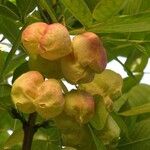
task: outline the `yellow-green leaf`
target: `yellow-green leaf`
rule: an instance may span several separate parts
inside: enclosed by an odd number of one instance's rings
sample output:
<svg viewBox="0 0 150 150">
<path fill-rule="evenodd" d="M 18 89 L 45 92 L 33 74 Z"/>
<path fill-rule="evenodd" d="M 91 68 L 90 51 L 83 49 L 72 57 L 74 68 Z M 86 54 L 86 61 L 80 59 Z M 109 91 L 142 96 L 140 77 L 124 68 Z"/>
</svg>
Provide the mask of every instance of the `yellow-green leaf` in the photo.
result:
<svg viewBox="0 0 150 150">
<path fill-rule="evenodd" d="M 127 116 L 137 115 L 145 113 L 149 113 L 150 111 L 150 103 L 149 103 L 147 104 L 146 104 L 139 106 L 131 108 L 130 110 L 119 113 L 120 115 Z"/>
<path fill-rule="evenodd" d="M 113 16 L 118 13 L 125 4 L 126 1 L 122 0 L 101 0 L 96 6 L 93 13 L 93 17 L 99 22 L 103 22 L 107 20 L 108 19 L 109 19 Z"/>
</svg>

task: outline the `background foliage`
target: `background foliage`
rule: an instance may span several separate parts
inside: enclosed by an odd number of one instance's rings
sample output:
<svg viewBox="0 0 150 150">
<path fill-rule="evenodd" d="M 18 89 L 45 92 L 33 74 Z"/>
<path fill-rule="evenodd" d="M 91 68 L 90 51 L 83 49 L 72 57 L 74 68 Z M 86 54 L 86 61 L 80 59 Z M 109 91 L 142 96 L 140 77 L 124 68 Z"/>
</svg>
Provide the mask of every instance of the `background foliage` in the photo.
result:
<svg viewBox="0 0 150 150">
<path fill-rule="evenodd" d="M 11 110 L 13 106 L 10 99 L 11 86 L 8 82 L 8 78 L 12 76 L 13 77 L 12 82 L 22 73 L 28 71 L 26 56 L 24 48 L 20 41 L 20 37 L 23 29 L 28 25 L 34 22 L 42 21 L 47 23 L 60 22 L 66 26 L 71 34 L 78 34 L 87 31 L 92 31 L 100 36 L 107 50 L 108 57 L 108 61 L 115 60 L 121 63 L 128 75 L 124 80 L 123 95 L 115 101 L 114 110 L 111 115 L 115 120 L 121 129 L 121 134 L 117 149 L 120 150 L 150 150 L 150 144 L 150 85 L 142 84 L 139 83 L 144 74 L 144 70 L 150 56 L 150 0 L 68 0 L 0 0 L 0 32 L 3 36 L 0 40 L 0 45 L 7 45 L 11 48 L 10 52 L 0 50 L 0 149 L 4 149 L 19 150 L 23 136 L 21 123 L 16 119 L 14 117 Z M 32 150 L 57 150 L 61 149 L 59 145 L 61 141 L 57 128 L 50 123 L 47 127 L 39 130 L 34 137 Z M 97 150 L 104 150 L 106 149 L 102 142 L 95 135 L 91 128 L 91 134 L 96 146 Z M 123 64 L 118 58 L 119 55 L 127 58 L 126 62 Z M 13 134 L 9 135 L 7 130 L 12 130 Z M 5 39 L 8 39 L 9 43 L 5 43 Z M 19 54 L 15 53 L 18 49 Z"/>
</svg>

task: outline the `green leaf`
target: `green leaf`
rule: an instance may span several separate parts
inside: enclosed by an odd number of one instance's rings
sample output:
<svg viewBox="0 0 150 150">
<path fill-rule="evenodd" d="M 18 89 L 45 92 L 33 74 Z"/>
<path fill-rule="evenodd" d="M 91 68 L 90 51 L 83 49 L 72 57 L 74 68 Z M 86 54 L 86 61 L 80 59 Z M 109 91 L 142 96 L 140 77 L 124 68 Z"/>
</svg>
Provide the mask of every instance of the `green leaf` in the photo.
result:
<svg viewBox="0 0 150 150">
<path fill-rule="evenodd" d="M 48 2 L 44 0 L 38 0 L 39 3 L 41 7 L 42 8 L 47 11 L 47 12 L 51 18 L 53 22 L 58 22 L 54 12 L 51 6 L 51 4 L 48 4 Z"/>
<path fill-rule="evenodd" d="M 19 18 L 15 13 L 5 6 L 1 5 L 0 6 L 0 16 L 6 17 L 13 20 L 18 20 Z"/>
<path fill-rule="evenodd" d="M 40 128 L 36 133 L 34 137 L 33 142 L 32 149 L 35 150 L 42 150 L 40 149 L 47 150 L 61 150 L 60 135 L 60 134 L 57 128 L 53 127 L 51 128 Z"/>
<path fill-rule="evenodd" d="M 14 56 L 16 51 L 19 46 L 21 38 L 22 30 L 23 32 L 24 26 L 21 31 L 20 31 L 18 36 L 17 37 L 17 38 L 13 44 L 12 48 L 11 49 L 11 50 L 7 56 L 6 60 L 2 69 L 2 71 L 0 75 L 0 80 L 2 80 L 3 82 L 4 78 L 4 74 L 6 69 L 9 65 L 12 60 L 13 56 Z"/>
<path fill-rule="evenodd" d="M 82 0 L 77 0 L 79 1 L 73 0 L 75 1 L 69 0 L 62 0 L 62 2 L 69 11 L 71 12 L 74 17 L 76 17 L 76 19 L 80 21 L 82 25 L 83 24 L 84 26 L 88 26 L 92 24 L 92 15 L 88 7 L 84 1 Z"/>
<path fill-rule="evenodd" d="M 128 0 L 128 2 L 125 8 L 124 9 L 123 14 L 128 14 L 126 15 L 131 14 L 137 14 L 139 12 L 143 1 L 146 1 L 144 0 Z"/>
<path fill-rule="evenodd" d="M 42 150 L 40 149 L 47 150 L 61 150 L 61 148 L 59 144 L 55 142 L 60 139 L 58 137 L 57 133 L 58 135 L 58 129 L 57 132 L 55 128 L 50 128 L 42 129 L 42 128 L 38 130 L 35 134 L 33 140 L 32 146 L 32 150 Z M 4 149 L 11 149 L 15 146 L 17 145 L 21 145 L 22 143 L 24 134 L 22 129 L 17 129 L 17 131 L 16 129 L 10 137 L 9 137 L 4 146 Z"/>
<path fill-rule="evenodd" d="M 135 72 L 140 73 L 142 74 L 144 69 L 146 66 L 148 62 L 148 58 L 147 55 L 146 55 L 142 52 L 135 50 L 131 52 L 127 59 L 125 63 L 125 67 L 127 67 L 131 71 L 137 73 Z"/>
<path fill-rule="evenodd" d="M 128 92 L 131 88 L 138 84 L 139 84 L 140 80 L 142 79 L 143 73 L 139 74 L 136 75 L 132 76 L 131 76 L 124 78 L 124 82 L 122 90 L 124 94 L 125 93 Z"/>
<path fill-rule="evenodd" d="M 141 84 L 133 87 L 132 88 L 129 92 L 125 94 L 119 99 L 115 102 L 114 103 L 114 109 L 117 113 L 121 107 L 128 101 L 129 106 L 130 110 L 128 109 L 129 110 L 124 110 L 124 112 L 121 112 L 120 115 L 127 116 L 137 115 L 139 114 L 148 113 L 150 110 L 149 106 L 150 102 L 149 94 L 150 92 L 150 86 L 145 84 Z"/>
<path fill-rule="evenodd" d="M 125 122 L 122 118 L 121 116 L 120 116 L 116 113 L 112 112 L 111 115 L 112 117 L 115 121 L 119 127 L 121 131 L 123 134 L 123 136 L 126 136 L 126 138 L 129 138 L 129 133 L 128 128 Z"/>
<path fill-rule="evenodd" d="M 9 137 L 4 145 L 4 149 L 8 149 L 11 148 L 16 145 L 20 145 L 21 144 L 23 140 L 23 136 L 24 134 L 22 129 L 18 129 L 18 130 L 13 131 L 13 134 L 9 136 Z"/>
<path fill-rule="evenodd" d="M 12 129 L 14 126 L 14 121 L 8 113 L 9 112 L 3 111 L 1 111 L 0 114 L 1 121 L 0 122 L 0 130 L 3 129 L 1 130 L 6 130 L 6 133 L 8 129 Z M 1 98 L 0 97 L 0 99 L 1 99 Z"/>
<path fill-rule="evenodd" d="M 143 0 L 141 5 L 141 9 L 139 10 L 144 11 L 149 11 L 150 9 L 150 5 L 149 0 Z M 137 1 L 138 1 L 139 0 L 137 0 Z"/>
<path fill-rule="evenodd" d="M 8 138 L 9 136 L 7 132 L 7 129 L 4 129 L 0 128 L 0 149 L 3 150 L 4 150 L 3 147 L 3 146 L 5 142 Z"/>
<path fill-rule="evenodd" d="M 145 47 L 139 44 L 136 44 L 134 45 L 137 49 L 138 50 L 142 53 L 148 56 L 149 52 L 147 51 Z"/>
<path fill-rule="evenodd" d="M 105 40 L 107 39 L 103 39 L 104 44 L 107 51 L 108 62 L 112 61 L 111 60 L 115 59 L 119 56 L 127 57 L 133 49 L 131 46 L 131 44 L 129 43 L 115 42 L 110 40 L 110 41 Z"/>
<path fill-rule="evenodd" d="M 59 129 L 54 126 L 53 127 L 45 128 L 46 129 L 42 128 L 41 129 L 40 131 L 43 133 L 47 135 L 47 139 L 48 141 L 46 142 L 50 142 L 54 144 L 61 145 L 61 136 L 60 138 L 61 135 Z"/>
<path fill-rule="evenodd" d="M 90 122 L 93 127 L 98 130 L 100 130 L 104 128 L 105 124 L 109 114 L 105 107 L 104 103 L 100 101 L 99 101 L 96 106 L 95 114 L 94 115 L 91 121 Z"/>
<path fill-rule="evenodd" d="M 15 55 L 7 67 L 4 72 L 4 75 L 7 76 L 11 73 L 14 72 L 15 69 L 23 63 L 25 62 L 25 60 L 26 54 L 22 54 L 20 55 Z"/>
<path fill-rule="evenodd" d="M 136 124 L 132 131 L 130 133 L 131 136 L 129 137 L 131 138 L 130 141 L 126 142 L 128 141 L 124 141 L 119 144 L 118 147 L 119 150 L 149 150 L 150 148 L 150 119 L 146 119 L 148 120 L 144 120 L 137 123 Z"/>
<path fill-rule="evenodd" d="M 0 84 L 0 97 L 10 96 L 8 95 L 10 95 L 11 87 L 9 84 Z"/>
<path fill-rule="evenodd" d="M 138 114 L 149 113 L 150 111 L 150 103 L 146 104 L 140 106 L 134 107 L 129 110 L 119 113 L 120 115 L 125 116 L 140 115 Z"/>
<path fill-rule="evenodd" d="M 3 66 L 5 62 L 6 58 L 8 54 L 7 52 L 3 51 L 0 50 L 0 73 L 1 73 Z"/>
<path fill-rule="evenodd" d="M 36 6 L 36 1 L 34 0 L 16 0 L 16 3 L 20 13 L 22 17 L 23 20 L 32 10 L 33 12 L 33 10 Z"/>
<path fill-rule="evenodd" d="M 45 150 L 52 150 L 50 146 L 51 144 L 48 143 L 44 141 L 40 140 L 34 140 L 32 144 L 32 150 L 42 150 L 40 149 Z M 55 149 L 54 148 L 54 150 L 55 150 Z"/>
<path fill-rule="evenodd" d="M 38 140 L 34 140 L 32 146 L 32 150 L 42 150 L 40 149 L 45 150 L 62 150 L 59 145 L 53 144 L 49 141 L 50 142 L 46 141 Z"/>
<path fill-rule="evenodd" d="M 1 17 L 0 18 L 0 34 L 1 32 L 4 36 L 6 38 L 12 43 L 15 41 L 17 36 L 18 36 L 19 32 L 19 27 L 20 27 L 17 22 L 14 21 L 7 18 Z"/>
<path fill-rule="evenodd" d="M 12 83 L 21 75 L 26 72 L 29 71 L 28 62 L 25 62 L 23 63 L 15 69 L 14 73 L 13 74 L 13 78 Z"/>
<path fill-rule="evenodd" d="M 12 4 L 14 3 L 10 1 L 6 1 L 5 4 L 8 8 L 12 11 L 19 17 L 20 17 L 19 11 L 16 5 L 14 4 Z"/>
<path fill-rule="evenodd" d="M 113 105 L 113 108 L 115 112 L 118 112 L 123 105 L 127 102 L 128 98 L 128 94 L 123 94 L 120 98 L 115 101 Z"/>
<path fill-rule="evenodd" d="M 7 114 L 10 112 L 10 108 L 13 107 L 13 103 L 12 102 L 10 93 L 8 94 L 10 95 L 6 94 L 7 95 L 9 96 L 7 96 L 0 97 L 0 107 L 1 111 L 5 111 L 6 115 Z"/>
<path fill-rule="evenodd" d="M 93 17 L 99 22 L 104 22 L 109 19 L 111 18 L 119 12 L 123 7 L 127 1 L 121 0 L 116 0 L 118 1 L 114 0 L 101 0 L 96 6 L 93 13 Z"/>
<path fill-rule="evenodd" d="M 92 12 L 99 1 L 100 0 L 84 0 L 90 9 L 91 11 Z"/>
<path fill-rule="evenodd" d="M 114 144 L 118 142 L 120 135 L 120 129 L 118 125 L 115 120 L 111 117 L 111 116 L 110 114 L 107 120 L 106 124 L 103 130 L 97 131 L 96 130 L 97 134 L 97 137 L 102 140 L 104 144 L 109 145 L 109 144 L 113 146 Z"/>
<path fill-rule="evenodd" d="M 136 86 L 131 89 L 128 94 L 128 101 L 131 107 L 135 107 L 140 106 L 147 103 L 150 103 L 150 96 L 149 98 L 150 90 L 150 85 L 142 84 L 140 84 Z"/>
<path fill-rule="evenodd" d="M 66 147 L 62 149 L 65 150 L 78 150 L 72 147 Z"/>
<path fill-rule="evenodd" d="M 98 150 L 106 150 L 106 148 L 101 140 L 97 138 L 97 137 L 93 131 L 92 127 L 89 125 L 88 125 L 90 132 L 92 136 L 97 149 Z"/>
<path fill-rule="evenodd" d="M 121 16 L 114 17 L 106 22 L 105 23 L 101 23 L 93 25 L 94 26 L 89 27 L 88 31 L 91 31 L 97 33 L 108 33 L 123 32 L 121 33 L 126 32 L 135 32 L 150 31 L 150 12 L 146 12 L 144 13 L 140 13 L 135 15 Z"/>
<path fill-rule="evenodd" d="M 34 11 L 31 15 L 26 18 L 26 22 L 29 24 L 31 24 L 37 22 L 44 22 L 40 15 L 39 11 Z M 45 21 L 46 23 L 46 20 Z"/>
</svg>

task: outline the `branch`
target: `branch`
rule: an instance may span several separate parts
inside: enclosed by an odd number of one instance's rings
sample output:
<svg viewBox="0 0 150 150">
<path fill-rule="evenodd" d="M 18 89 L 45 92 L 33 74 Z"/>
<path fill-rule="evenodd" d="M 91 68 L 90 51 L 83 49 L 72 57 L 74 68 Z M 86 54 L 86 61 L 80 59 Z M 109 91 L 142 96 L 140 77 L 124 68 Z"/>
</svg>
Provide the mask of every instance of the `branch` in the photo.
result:
<svg viewBox="0 0 150 150">
<path fill-rule="evenodd" d="M 35 125 L 37 115 L 36 111 L 35 113 L 31 113 L 29 116 L 28 122 L 27 122 L 23 124 L 24 136 L 22 148 L 22 150 L 31 150 L 32 143 L 34 134 L 36 132 L 34 127 Z"/>
</svg>

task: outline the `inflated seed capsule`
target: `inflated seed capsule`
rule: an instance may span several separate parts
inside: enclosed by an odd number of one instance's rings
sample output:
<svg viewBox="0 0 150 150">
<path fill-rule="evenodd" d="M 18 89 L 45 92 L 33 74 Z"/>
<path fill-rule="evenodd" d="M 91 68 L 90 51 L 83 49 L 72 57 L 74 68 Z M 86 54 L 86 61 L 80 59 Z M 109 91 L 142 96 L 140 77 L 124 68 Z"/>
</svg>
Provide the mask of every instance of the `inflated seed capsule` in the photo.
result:
<svg viewBox="0 0 150 150">
<path fill-rule="evenodd" d="M 29 55 L 33 57 L 33 56 L 38 54 L 42 57 L 49 60 L 55 60 L 69 54 L 72 50 L 72 47 L 70 38 L 68 30 L 67 31 L 66 27 L 59 23 L 48 24 L 41 22 L 36 22 L 26 27 L 22 34 L 22 39 L 21 37 L 24 46 L 26 49 Z"/>
<path fill-rule="evenodd" d="M 34 102 L 34 103 L 36 110 L 42 118 L 47 119 L 55 117 L 60 114 L 63 111 L 64 101 L 65 103 L 64 99 L 61 86 L 60 85 L 58 81 L 54 79 L 48 79 L 39 86 L 38 91 L 38 95 Z"/>
<path fill-rule="evenodd" d="M 72 84 L 85 83 L 92 81 L 94 77 L 94 73 L 92 72 L 90 68 L 85 68 L 79 64 L 79 63 L 75 58 L 73 54 L 73 53 L 70 54 L 61 59 L 61 66 L 62 72 L 66 80 Z"/>
<path fill-rule="evenodd" d="M 95 33 L 90 32 L 86 32 L 82 34 L 80 34 L 78 35 L 73 38 L 72 42 L 73 46 L 73 50 L 75 57 L 78 61 L 83 67 L 90 67 L 93 71 L 97 73 L 101 73 L 105 68 L 107 63 L 107 58 L 106 51 L 100 39 Z"/>
<path fill-rule="evenodd" d="M 35 107 L 33 101 L 37 98 L 38 94 L 37 91 L 39 86 L 44 82 L 44 78 L 43 77 L 39 72 L 35 71 L 30 71 L 28 72 L 23 74 L 18 78 L 15 81 L 12 86 L 11 95 L 13 103 L 14 103 L 18 110 L 25 113 L 33 113 L 35 111 Z"/>
<path fill-rule="evenodd" d="M 18 78 L 15 81 L 12 86 L 11 96 L 13 102 L 19 111 L 26 113 L 32 113 L 36 111 L 39 115 L 45 119 L 47 119 L 55 117 L 60 114 L 63 110 L 64 104 L 64 99 L 61 86 L 60 86 L 58 81 L 54 79 L 49 79 L 45 81 L 43 77 L 39 72 L 35 71 L 30 71 L 28 72 L 23 74 Z"/>
<path fill-rule="evenodd" d="M 65 106 L 64 110 L 67 115 L 71 117 L 75 118 L 76 121 L 80 124 L 84 124 L 88 122 L 93 116 L 94 114 L 95 105 L 93 97 L 88 93 L 84 91 L 79 91 L 73 90 L 69 92 L 65 95 Z"/>
</svg>

